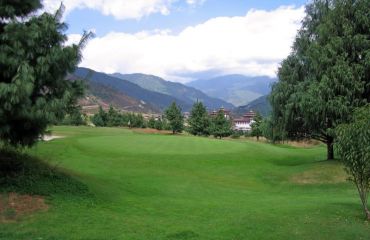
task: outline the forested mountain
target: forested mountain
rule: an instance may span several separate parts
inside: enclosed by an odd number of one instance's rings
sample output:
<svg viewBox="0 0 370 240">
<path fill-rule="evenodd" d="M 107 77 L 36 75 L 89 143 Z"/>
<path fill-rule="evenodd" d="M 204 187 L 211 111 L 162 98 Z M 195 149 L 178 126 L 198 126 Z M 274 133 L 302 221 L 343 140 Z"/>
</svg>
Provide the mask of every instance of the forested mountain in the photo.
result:
<svg viewBox="0 0 370 240">
<path fill-rule="evenodd" d="M 116 73 L 111 76 L 117 77 L 121 79 L 129 81 L 136 84 L 145 89 L 156 92 L 169 95 L 174 97 L 187 103 L 191 105 L 198 100 L 202 102 L 208 109 L 213 109 L 218 108 L 222 106 L 231 110 L 234 106 L 230 103 L 220 99 L 216 97 L 211 97 L 207 95 L 201 91 L 192 87 L 187 86 L 183 84 L 174 82 L 168 81 L 156 76 L 137 73 L 135 74 L 124 74 Z"/>
<path fill-rule="evenodd" d="M 186 85 L 193 87 L 202 91 L 209 96 L 216 97 L 220 98 L 237 106 L 243 106 L 260 97 L 269 94 L 271 89 L 271 84 L 277 80 L 266 76 L 256 77 L 250 77 L 242 75 L 235 74 L 233 75 L 227 75 L 213 78 L 209 79 L 197 80 L 189 83 Z"/>
<path fill-rule="evenodd" d="M 143 105 L 150 105 L 161 110 L 167 108 L 174 100 L 185 112 L 191 108 L 191 104 L 188 103 L 174 97 L 164 94 L 147 90 L 132 82 L 114 77 L 104 73 L 99 72 L 86 68 L 77 68 L 73 75 L 77 77 L 85 80 L 88 86 L 92 84 L 98 84 L 102 85 L 107 88 L 115 90 L 116 93 L 120 93 L 124 95 L 134 99 L 139 102 Z M 105 89 L 101 89 L 102 92 Z M 94 88 L 94 85 L 91 86 Z"/>
<path fill-rule="evenodd" d="M 254 100 L 253 101 L 246 105 L 237 107 L 234 111 L 235 114 L 238 115 L 242 115 L 252 110 L 253 111 L 259 112 L 261 115 L 265 117 L 269 115 L 270 114 L 272 109 L 270 103 L 268 99 L 268 95 L 264 95 Z"/>
</svg>

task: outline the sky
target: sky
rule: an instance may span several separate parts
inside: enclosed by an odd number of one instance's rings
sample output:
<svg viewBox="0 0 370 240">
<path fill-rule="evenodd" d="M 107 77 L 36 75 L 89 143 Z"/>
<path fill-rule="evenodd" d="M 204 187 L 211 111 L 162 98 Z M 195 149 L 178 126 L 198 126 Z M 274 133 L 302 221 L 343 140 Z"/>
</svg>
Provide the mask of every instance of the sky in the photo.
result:
<svg viewBox="0 0 370 240">
<path fill-rule="evenodd" d="M 95 35 L 83 50 L 83 59 L 80 66 L 108 73 L 142 73 L 156 75 L 171 81 L 183 82 L 229 74 L 241 74 L 249 76 L 264 76 L 275 77 L 279 64 L 290 53 L 294 38 L 304 16 L 304 6 L 308 0 L 63 0 L 66 9 L 63 20 L 70 26 L 66 33 L 68 37 L 67 44 L 78 43 L 84 30 L 93 31 Z M 43 0 L 44 11 L 53 12 L 60 6 L 60 0 Z"/>
</svg>

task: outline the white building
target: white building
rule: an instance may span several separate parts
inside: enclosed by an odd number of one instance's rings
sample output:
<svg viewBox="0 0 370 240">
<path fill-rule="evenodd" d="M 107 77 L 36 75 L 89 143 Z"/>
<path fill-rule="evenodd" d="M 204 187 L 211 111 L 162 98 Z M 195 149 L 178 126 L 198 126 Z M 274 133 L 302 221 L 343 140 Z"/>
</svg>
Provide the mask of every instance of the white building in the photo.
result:
<svg viewBox="0 0 370 240">
<path fill-rule="evenodd" d="M 255 112 L 251 111 L 247 113 L 241 118 L 235 119 L 233 121 L 234 126 L 234 130 L 240 131 L 247 132 L 251 130 L 251 125 L 254 121 L 253 119 L 255 116 L 256 115 Z"/>
</svg>

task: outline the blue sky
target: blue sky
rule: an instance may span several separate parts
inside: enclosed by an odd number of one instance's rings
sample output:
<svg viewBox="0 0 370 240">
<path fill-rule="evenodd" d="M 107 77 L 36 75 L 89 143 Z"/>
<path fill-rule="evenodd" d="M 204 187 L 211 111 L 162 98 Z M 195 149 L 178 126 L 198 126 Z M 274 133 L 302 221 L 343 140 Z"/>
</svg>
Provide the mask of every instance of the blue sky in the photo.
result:
<svg viewBox="0 0 370 240">
<path fill-rule="evenodd" d="M 95 29 L 98 36 L 104 35 L 112 31 L 125 32 L 132 33 L 144 30 L 157 29 L 170 29 L 174 32 L 178 32 L 189 26 L 196 25 L 214 17 L 225 16 L 243 16 L 251 9 L 259 9 L 270 10 L 275 9 L 281 6 L 302 6 L 308 1 L 304 0 L 208 0 L 201 4 L 196 6 L 190 6 L 183 1 L 178 2 L 172 6 L 172 10 L 168 15 L 164 15 L 157 13 L 137 19 L 131 19 L 117 20 L 114 16 L 104 15 L 98 10 L 88 9 L 75 9 L 68 13 L 66 20 L 69 26 L 68 33 L 80 33 L 84 30 L 91 29 Z"/>
<path fill-rule="evenodd" d="M 70 26 L 67 32 L 69 39 L 68 44 L 78 42 L 84 30 L 93 30 L 97 36 L 89 42 L 83 53 L 84 57 L 81 66 L 92 68 L 98 71 L 109 72 L 133 73 L 138 72 L 157 75 L 171 81 L 187 82 L 202 77 L 213 77 L 217 75 L 234 74 L 241 74 L 253 76 L 259 76 L 263 75 L 275 77 L 279 64 L 289 53 L 296 33 L 304 16 L 304 0 L 183 0 L 63 0 L 66 7 L 65 22 Z M 60 0 L 44 0 L 44 6 L 47 11 L 54 11 L 60 4 Z"/>
</svg>

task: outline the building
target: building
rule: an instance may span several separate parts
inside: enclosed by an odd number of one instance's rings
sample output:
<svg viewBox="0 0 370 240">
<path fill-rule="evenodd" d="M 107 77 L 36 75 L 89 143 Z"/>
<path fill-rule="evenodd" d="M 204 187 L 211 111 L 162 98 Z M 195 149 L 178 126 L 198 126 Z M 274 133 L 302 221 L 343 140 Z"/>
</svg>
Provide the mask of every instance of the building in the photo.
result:
<svg viewBox="0 0 370 240">
<path fill-rule="evenodd" d="M 233 122 L 234 130 L 240 131 L 247 132 L 251 130 L 251 124 L 255 121 L 253 120 L 256 115 L 256 113 L 252 111 L 251 111 L 247 113 L 240 118 L 233 119 Z"/>
<path fill-rule="evenodd" d="M 220 109 L 212 111 L 210 114 L 211 117 L 215 117 L 218 113 L 218 112 L 222 111 L 224 113 L 224 117 L 229 120 L 231 119 L 230 114 L 230 110 L 227 110 L 223 107 L 220 108 Z"/>
</svg>

